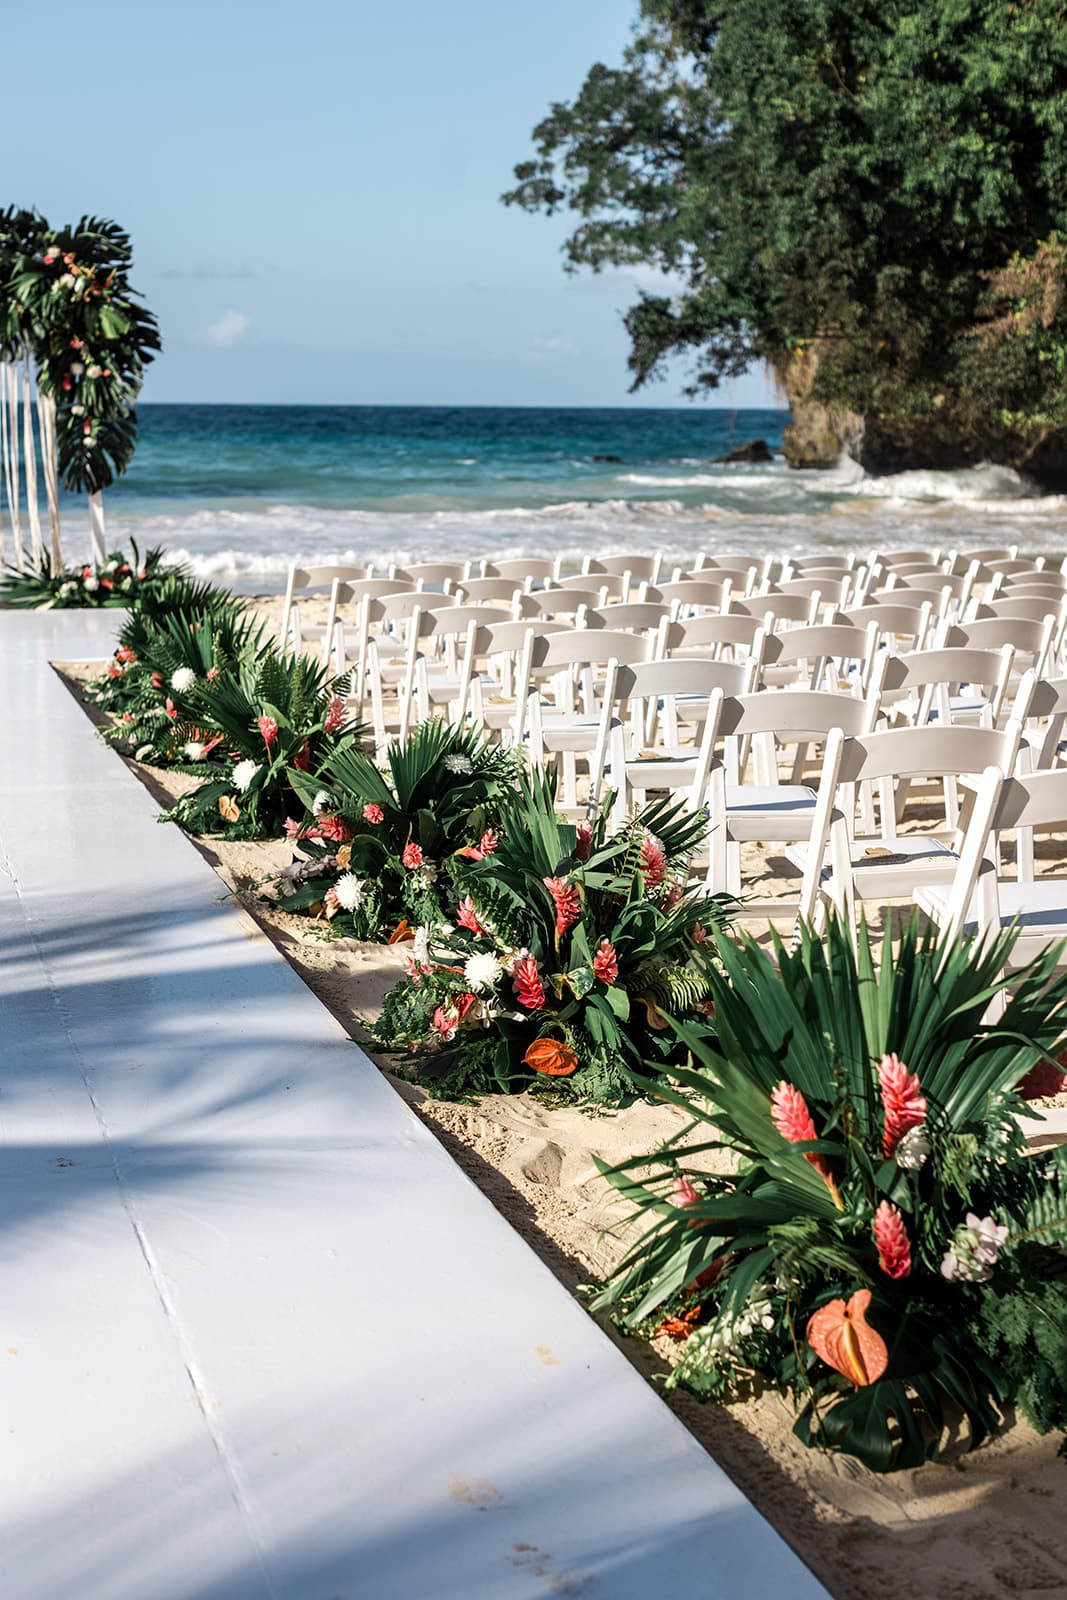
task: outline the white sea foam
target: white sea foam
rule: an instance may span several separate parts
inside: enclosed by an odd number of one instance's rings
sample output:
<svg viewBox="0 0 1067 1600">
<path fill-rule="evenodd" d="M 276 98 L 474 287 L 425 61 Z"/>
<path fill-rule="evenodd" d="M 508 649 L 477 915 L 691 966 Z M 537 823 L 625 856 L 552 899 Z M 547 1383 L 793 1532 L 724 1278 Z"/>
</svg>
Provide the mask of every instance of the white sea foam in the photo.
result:
<svg viewBox="0 0 1067 1600">
<path fill-rule="evenodd" d="M 117 545 L 134 536 L 142 549 L 157 544 L 187 561 L 193 572 L 225 581 L 277 583 L 291 562 L 386 564 L 455 554 L 462 557 L 552 553 L 577 563 L 583 556 L 625 549 L 662 551 L 667 563 L 688 562 L 699 551 L 785 552 L 912 545 L 943 549 L 1011 542 L 1035 553 L 1067 551 L 1067 497 L 1036 494 L 1026 479 L 1004 467 L 986 466 L 951 472 L 918 471 L 874 478 L 849 460 L 828 471 L 792 471 L 784 466 L 736 467 L 685 472 L 677 462 L 665 471 L 608 471 L 602 479 L 605 498 L 559 498 L 542 505 L 490 505 L 420 493 L 349 506 L 272 503 L 248 498 L 183 510 L 172 500 L 109 507 L 108 536 Z"/>
</svg>

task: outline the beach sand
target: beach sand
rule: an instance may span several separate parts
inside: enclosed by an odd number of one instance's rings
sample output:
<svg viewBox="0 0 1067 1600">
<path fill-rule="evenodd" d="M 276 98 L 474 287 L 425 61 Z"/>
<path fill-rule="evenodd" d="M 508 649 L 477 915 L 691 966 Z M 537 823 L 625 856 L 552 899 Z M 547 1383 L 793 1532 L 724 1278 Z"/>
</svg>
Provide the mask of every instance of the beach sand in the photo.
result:
<svg viewBox="0 0 1067 1600">
<path fill-rule="evenodd" d="M 869 1600 L 873 1593 L 904 1590 L 923 1600 L 998 1600 L 1006 1594 L 1036 1600 L 1067 1593 L 1067 1550 L 1062 1537 L 1067 1498 L 1067 1461 L 1058 1459 L 1059 1436 L 1039 1437 L 1022 1421 L 1009 1415 L 995 1438 L 968 1455 L 959 1440 L 946 1440 L 942 1461 L 912 1471 L 877 1477 L 852 1460 L 807 1449 L 794 1438 L 789 1400 L 770 1392 L 715 1406 L 675 1390 L 664 1399 L 840 1600 Z M 474 1182 L 571 1291 L 608 1273 L 634 1232 L 624 1208 L 596 1171 L 594 1155 L 609 1163 L 648 1150 L 682 1126 L 683 1116 L 673 1108 L 643 1103 L 596 1116 L 568 1107 L 553 1109 L 527 1095 L 482 1097 L 470 1105 L 434 1101 L 421 1089 L 390 1075 L 396 1088 Z M 263 900 L 257 888 L 266 874 L 292 859 L 285 841 L 258 843 L 193 840 L 222 877 L 257 937 L 270 937 L 350 1035 L 367 1049 L 366 1028 L 403 968 L 400 949 L 320 937 L 315 925 Z M 784 904 L 780 928 L 788 931 L 796 882 L 779 858 L 750 845 L 743 856 L 746 887 Z M 675 1347 L 663 1337 L 651 1345 L 622 1337 L 607 1323 L 604 1330 L 651 1380 L 668 1370 Z M 192 782 L 182 775 L 129 764 L 163 805 Z M 70 688 L 100 670 L 98 664 L 63 664 Z M 1061 850 L 1038 859 L 1038 870 L 1049 870 L 1063 859 Z"/>
</svg>

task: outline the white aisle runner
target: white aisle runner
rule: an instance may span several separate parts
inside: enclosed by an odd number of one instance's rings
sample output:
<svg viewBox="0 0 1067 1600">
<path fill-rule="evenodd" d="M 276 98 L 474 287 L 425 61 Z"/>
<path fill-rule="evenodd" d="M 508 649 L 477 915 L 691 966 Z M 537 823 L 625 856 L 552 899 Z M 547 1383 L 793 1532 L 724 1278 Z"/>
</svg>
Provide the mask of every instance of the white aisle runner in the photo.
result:
<svg viewBox="0 0 1067 1600">
<path fill-rule="evenodd" d="M 106 655 L 115 620 L 104 614 L 0 614 L 0 1594 L 7 1600 L 631 1600 L 670 1594 L 693 1600 L 812 1600 L 825 1592 L 420 1124 L 270 945 L 250 938 L 214 874 L 102 742 L 47 662 Z"/>
</svg>

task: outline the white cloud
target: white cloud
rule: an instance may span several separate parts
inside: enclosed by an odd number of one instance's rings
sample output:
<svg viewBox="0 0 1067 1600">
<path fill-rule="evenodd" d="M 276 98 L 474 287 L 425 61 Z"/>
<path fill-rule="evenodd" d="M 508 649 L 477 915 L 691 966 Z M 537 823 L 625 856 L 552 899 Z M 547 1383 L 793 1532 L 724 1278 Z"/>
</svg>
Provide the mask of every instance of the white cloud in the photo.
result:
<svg viewBox="0 0 1067 1600">
<path fill-rule="evenodd" d="M 203 336 L 206 343 L 221 348 L 233 346 L 241 341 L 252 327 L 251 317 L 235 309 L 228 309 L 213 323 L 207 328 Z"/>
</svg>

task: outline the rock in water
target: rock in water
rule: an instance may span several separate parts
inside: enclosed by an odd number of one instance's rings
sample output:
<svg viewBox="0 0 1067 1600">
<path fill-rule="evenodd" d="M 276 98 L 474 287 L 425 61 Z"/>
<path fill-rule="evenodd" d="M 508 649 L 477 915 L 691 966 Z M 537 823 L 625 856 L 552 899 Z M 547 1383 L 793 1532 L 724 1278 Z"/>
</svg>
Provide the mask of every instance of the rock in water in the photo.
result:
<svg viewBox="0 0 1067 1600">
<path fill-rule="evenodd" d="M 769 463 L 773 461 L 773 453 L 764 439 L 759 438 L 747 442 L 725 455 L 713 458 L 713 464 Z"/>
</svg>

